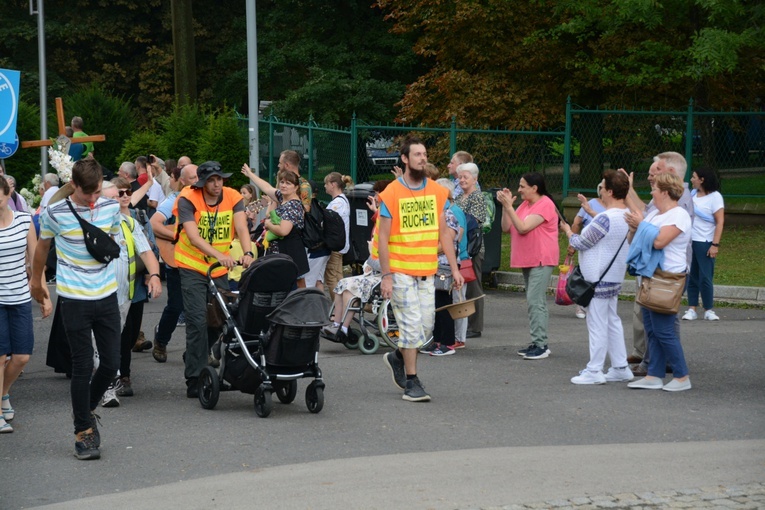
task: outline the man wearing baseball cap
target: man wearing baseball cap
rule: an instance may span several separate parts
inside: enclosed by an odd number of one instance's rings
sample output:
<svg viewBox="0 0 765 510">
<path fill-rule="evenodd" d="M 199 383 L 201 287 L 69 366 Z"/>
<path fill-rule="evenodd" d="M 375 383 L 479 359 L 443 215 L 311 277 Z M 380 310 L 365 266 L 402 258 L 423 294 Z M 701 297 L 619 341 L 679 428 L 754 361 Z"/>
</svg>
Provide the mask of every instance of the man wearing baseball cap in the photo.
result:
<svg viewBox="0 0 765 510">
<path fill-rule="evenodd" d="M 232 174 L 222 172 L 220 163 L 208 160 L 197 168 L 197 182 L 181 191 L 175 203 L 173 214 L 182 227 L 175 249 L 175 259 L 180 275 L 184 309 L 186 316 L 186 342 L 185 375 L 187 386 L 187 397 L 195 399 L 198 395 L 198 377 L 207 363 L 209 350 L 206 316 L 207 290 L 207 272 L 212 263 L 219 262 L 222 267 L 213 270 L 212 275 L 218 288 L 228 289 L 227 271 L 237 263 L 228 253 L 233 238 L 239 238 L 244 254 L 239 261 L 246 267 L 253 261 L 243 199 L 239 192 L 223 185 L 223 180 L 229 178 Z"/>
</svg>

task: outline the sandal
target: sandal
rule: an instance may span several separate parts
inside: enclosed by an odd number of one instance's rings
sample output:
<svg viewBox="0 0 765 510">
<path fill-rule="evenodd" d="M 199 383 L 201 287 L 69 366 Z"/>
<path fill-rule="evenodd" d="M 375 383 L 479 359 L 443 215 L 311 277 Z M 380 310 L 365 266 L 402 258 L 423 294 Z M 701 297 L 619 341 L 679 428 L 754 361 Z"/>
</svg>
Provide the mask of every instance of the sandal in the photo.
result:
<svg viewBox="0 0 765 510">
<path fill-rule="evenodd" d="M 15 410 L 11 407 L 6 408 L 2 406 L 2 416 L 5 421 L 12 421 L 15 416 Z M 3 402 L 9 401 L 9 395 L 7 394 L 1 397 Z M 12 433 L 12 428 L 11 431 Z"/>
<path fill-rule="evenodd" d="M 0 424 L 0 434 L 5 433 L 12 433 L 14 430 L 12 426 L 4 420 L 2 420 L 2 424 Z"/>
</svg>

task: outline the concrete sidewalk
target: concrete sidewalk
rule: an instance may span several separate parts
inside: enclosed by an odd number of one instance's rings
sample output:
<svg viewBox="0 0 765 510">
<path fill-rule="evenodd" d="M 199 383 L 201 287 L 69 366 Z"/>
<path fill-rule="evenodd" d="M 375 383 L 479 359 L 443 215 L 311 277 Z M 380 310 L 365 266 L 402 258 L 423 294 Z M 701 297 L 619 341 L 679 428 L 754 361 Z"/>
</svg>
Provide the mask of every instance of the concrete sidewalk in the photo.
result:
<svg viewBox="0 0 765 510">
<path fill-rule="evenodd" d="M 42 507 L 50 510 L 66 508 L 126 510 L 166 508 L 278 508 L 283 510 L 316 509 L 383 509 L 406 508 L 446 509 L 501 508 L 511 505 L 542 508 L 578 506 L 593 508 L 652 506 L 679 508 L 700 508 L 705 501 L 699 488 L 715 487 L 715 505 L 738 509 L 734 497 L 753 503 L 739 508 L 758 508 L 765 504 L 765 491 L 761 483 L 765 474 L 765 440 L 741 441 L 600 445 L 595 449 L 585 446 L 493 448 L 392 455 L 312 462 L 210 477 L 121 493 L 94 497 Z M 545 500 L 538 501 L 540 492 L 544 492 Z M 726 493 L 728 486 L 737 490 Z"/>
<path fill-rule="evenodd" d="M 714 296 L 715 302 L 726 303 L 746 303 L 765 306 L 765 288 L 761 287 L 729 286 L 725 285 L 714 285 Z M 508 289 L 524 287 L 524 282 L 522 274 L 518 272 L 495 272 L 499 289 Z M 625 280 L 622 286 L 622 295 L 629 296 L 635 296 L 635 280 Z M 557 286 L 558 276 L 555 275 L 551 277 L 550 289 L 555 290 Z"/>
</svg>

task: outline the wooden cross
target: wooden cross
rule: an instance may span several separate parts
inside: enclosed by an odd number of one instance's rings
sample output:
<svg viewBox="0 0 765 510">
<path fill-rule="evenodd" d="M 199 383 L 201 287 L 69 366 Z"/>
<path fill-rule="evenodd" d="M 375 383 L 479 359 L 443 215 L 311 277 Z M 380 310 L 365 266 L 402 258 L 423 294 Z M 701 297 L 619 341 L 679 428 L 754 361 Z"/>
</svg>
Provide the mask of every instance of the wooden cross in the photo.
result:
<svg viewBox="0 0 765 510">
<path fill-rule="evenodd" d="M 64 114 L 62 98 L 58 97 L 55 100 L 58 124 L 58 132 L 59 136 L 65 136 L 65 131 L 66 125 Z M 21 148 L 28 148 L 48 146 L 54 145 L 51 140 L 36 140 L 32 141 L 21 141 Z M 76 143 L 93 142 L 102 142 L 106 140 L 105 135 L 88 135 L 90 136 L 76 138 Z"/>
</svg>

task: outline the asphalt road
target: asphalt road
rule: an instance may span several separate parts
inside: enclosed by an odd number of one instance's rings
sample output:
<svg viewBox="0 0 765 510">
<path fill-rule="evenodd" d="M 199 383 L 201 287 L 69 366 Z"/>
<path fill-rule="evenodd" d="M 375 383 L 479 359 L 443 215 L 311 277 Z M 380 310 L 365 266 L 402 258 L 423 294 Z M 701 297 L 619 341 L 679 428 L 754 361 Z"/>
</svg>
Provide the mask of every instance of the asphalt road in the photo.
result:
<svg viewBox="0 0 765 510">
<path fill-rule="evenodd" d="M 13 509 L 59 503 L 61 508 L 201 508 L 220 507 L 315 508 L 474 508 L 596 493 L 753 482 L 765 480 L 765 372 L 763 368 L 765 310 L 719 308 L 720 322 L 682 322 L 682 337 L 694 389 L 680 393 L 628 389 L 624 383 L 581 387 L 568 382 L 588 360 L 586 322 L 575 318 L 573 307 L 555 306 L 550 296 L 550 358 L 524 362 L 514 351 L 528 343 L 528 322 L 522 293 L 488 292 L 486 307 L 486 327 L 482 338 L 470 340 L 466 349 L 446 358 L 419 357 L 419 375 L 434 399 L 429 403 L 408 403 L 393 385 L 380 353 L 368 356 L 325 341 L 319 360 L 326 380 L 325 407 L 319 415 L 307 412 L 302 393 L 309 380 L 301 380 L 297 400 L 288 406 L 276 402 L 270 418 L 256 417 L 251 396 L 236 392 L 223 393 L 215 410 L 203 410 L 196 399 L 186 399 L 183 372 L 184 327 L 175 331 L 165 364 L 156 363 L 149 352 L 133 355 L 132 378 L 136 396 L 122 399 L 120 408 L 101 409 L 102 460 L 84 462 L 74 459 L 68 379 L 44 365 L 51 319 L 35 319 L 36 354 L 13 389 L 14 433 L 0 436 L 0 508 Z M 164 297 L 146 305 L 144 328 L 149 338 L 164 305 Z M 619 302 L 629 348 L 631 344 L 631 302 Z"/>
</svg>

